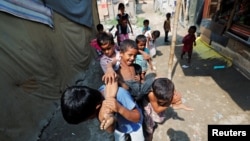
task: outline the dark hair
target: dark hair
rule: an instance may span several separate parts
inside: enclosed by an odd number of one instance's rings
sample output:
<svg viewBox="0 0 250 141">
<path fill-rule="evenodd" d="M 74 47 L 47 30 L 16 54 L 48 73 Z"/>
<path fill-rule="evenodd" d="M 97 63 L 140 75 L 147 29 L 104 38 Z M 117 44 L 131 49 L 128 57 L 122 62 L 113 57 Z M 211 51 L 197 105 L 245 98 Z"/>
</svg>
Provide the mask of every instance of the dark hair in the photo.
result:
<svg viewBox="0 0 250 141">
<path fill-rule="evenodd" d="M 167 17 L 171 17 L 171 13 L 167 13 L 166 16 Z"/>
<path fill-rule="evenodd" d="M 67 123 L 72 124 L 77 124 L 79 123 L 87 120 L 98 112 L 96 108 L 97 105 L 101 104 L 104 99 L 104 98 L 101 93 L 97 90 L 86 86 L 72 86 L 67 88 L 66 88 L 61 97 L 61 109 L 63 117 Z"/>
<path fill-rule="evenodd" d="M 138 50 L 138 48 L 135 41 L 130 39 L 125 39 L 125 40 L 121 42 L 120 48 L 120 52 L 124 53 L 125 52 L 129 49 L 127 48 L 132 48 Z"/>
<path fill-rule="evenodd" d="M 160 35 L 160 31 L 159 30 L 155 30 L 152 32 L 152 36 L 153 34 L 155 38 L 158 38 Z"/>
<path fill-rule="evenodd" d="M 142 42 L 146 42 L 147 40 L 146 36 L 142 34 L 141 34 L 137 36 L 135 41 L 137 42 L 135 43 Z"/>
<path fill-rule="evenodd" d="M 195 33 L 197 29 L 196 26 L 191 26 L 190 25 L 189 30 L 191 29 L 194 30 Z"/>
<path fill-rule="evenodd" d="M 112 35 L 105 32 L 98 34 L 97 37 L 97 44 L 100 46 L 104 45 L 109 43 L 114 45 L 115 43 Z"/>
<path fill-rule="evenodd" d="M 138 64 L 133 63 L 135 64 L 133 64 L 135 71 L 136 76 L 137 75 L 141 75 L 142 71 L 142 69 L 140 65 Z"/>
<path fill-rule="evenodd" d="M 143 22 L 143 24 L 148 23 L 149 23 L 149 20 L 147 19 L 146 18 Z"/>
<path fill-rule="evenodd" d="M 125 5 L 123 3 L 119 3 L 118 8 L 119 11 L 121 8 L 125 8 Z"/>
<path fill-rule="evenodd" d="M 98 31 L 99 32 L 104 30 L 104 26 L 102 24 L 98 24 L 96 27 Z"/>
<path fill-rule="evenodd" d="M 175 89 L 174 84 L 170 79 L 166 78 L 157 78 L 157 80 L 156 78 L 152 84 L 152 89 L 154 94 L 158 101 L 159 100 L 166 100 L 168 105 L 166 106 L 169 106 L 170 105 L 173 98 L 174 92 Z"/>
</svg>

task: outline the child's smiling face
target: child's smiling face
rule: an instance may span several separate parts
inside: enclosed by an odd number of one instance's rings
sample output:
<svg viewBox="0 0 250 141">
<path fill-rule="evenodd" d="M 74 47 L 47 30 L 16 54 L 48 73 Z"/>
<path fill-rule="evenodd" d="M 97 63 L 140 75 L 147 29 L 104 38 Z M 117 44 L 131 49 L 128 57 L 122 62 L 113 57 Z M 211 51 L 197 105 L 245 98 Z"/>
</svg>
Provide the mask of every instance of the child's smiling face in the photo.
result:
<svg viewBox="0 0 250 141">
<path fill-rule="evenodd" d="M 128 47 L 128 48 L 125 52 L 121 52 L 120 54 L 121 58 L 121 62 L 122 61 L 129 66 L 133 64 L 134 61 L 137 54 L 138 50 L 134 48 Z"/>
</svg>

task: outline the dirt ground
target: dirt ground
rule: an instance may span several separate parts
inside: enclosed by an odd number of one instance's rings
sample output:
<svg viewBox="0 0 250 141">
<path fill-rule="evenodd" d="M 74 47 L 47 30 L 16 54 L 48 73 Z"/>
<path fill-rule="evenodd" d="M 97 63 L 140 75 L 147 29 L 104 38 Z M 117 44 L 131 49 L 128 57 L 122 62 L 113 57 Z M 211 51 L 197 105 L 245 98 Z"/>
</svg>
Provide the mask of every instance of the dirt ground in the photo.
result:
<svg viewBox="0 0 250 141">
<path fill-rule="evenodd" d="M 182 65 L 186 65 L 186 60 L 180 60 L 181 42 L 182 38 L 188 31 L 179 25 L 177 34 L 178 37 L 176 45 L 173 68 L 172 79 L 175 84 L 177 90 L 181 92 L 183 96 L 183 103 L 195 109 L 194 111 L 176 110 L 169 108 L 167 112 L 167 118 L 165 122 L 157 126 L 154 136 L 153 141 L 207 141 L 208 132 L 208 125 L 213 124 L 246 124 L 250 125 L 250 80 L 239 72 L 235 67 L 214 70 L 212 66 L 217 65 L 225 64 L 223 61 L 215 59 L 203 60 L 197 53 L 193 52 L 192 65 L 188 68 L 182 68 Z M 87 141 L 112 140 L 112 135 L 101 131 L 98 128 L 98 123 L 96 120 L 87 122 L 80 125 L 70 126 L 63 122 L 60 112 L 57 112 L 50 126 L 44 130 L 42 135 L 39 141 L 79 141 Z M 155 13 L 153 10 L 153 0 L 146 0 L 147 4 L 143 4 L 140 0 L 140 10 L 137 16 L 149 19 L 151 28 L 160 30 L 162 34 L 157 41 L 157 55 L 154 60 L 157 70 L 157 75 L 160 76 L 167 77 L 167 73 L 170 48 L 170 44 L 164 43 L 163 25 L 162 27 L 165 16 L 159 13 Z M 170 41 L 172 36 L 170 32 Z"/>
</svg>

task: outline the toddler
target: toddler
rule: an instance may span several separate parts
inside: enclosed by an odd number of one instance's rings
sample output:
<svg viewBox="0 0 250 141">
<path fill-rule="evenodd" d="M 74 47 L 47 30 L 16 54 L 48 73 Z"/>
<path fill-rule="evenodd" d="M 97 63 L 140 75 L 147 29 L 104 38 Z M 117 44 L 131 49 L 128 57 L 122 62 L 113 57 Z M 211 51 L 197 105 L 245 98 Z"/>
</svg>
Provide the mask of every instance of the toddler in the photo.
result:
<svg viewBox="0 0 250 141">
<path fill-rule="evenodd" d="M 184 37 L 182 41 L 184 45 L 183 46 L 182 48 L 181 59 L 183 59 L 183 57 L 187 51 L 188 54 L 188 62 L 190 65 L 191 61 L 192 53 L 193 49 L 193 45 L 196 46 L 196 40 L 195 42 L 196 38 L 195 34 L 196 30 L 196 26 L 190 26 L 188 30 L 188 34 Z"/>
<path fill-rule="evenodd" d="M 143 22 L 142 34 L 144 34 L 148 31 L 152 29 L 149 27 L 149 20 L 147 19 L 146 18 Z"/>
</svg>

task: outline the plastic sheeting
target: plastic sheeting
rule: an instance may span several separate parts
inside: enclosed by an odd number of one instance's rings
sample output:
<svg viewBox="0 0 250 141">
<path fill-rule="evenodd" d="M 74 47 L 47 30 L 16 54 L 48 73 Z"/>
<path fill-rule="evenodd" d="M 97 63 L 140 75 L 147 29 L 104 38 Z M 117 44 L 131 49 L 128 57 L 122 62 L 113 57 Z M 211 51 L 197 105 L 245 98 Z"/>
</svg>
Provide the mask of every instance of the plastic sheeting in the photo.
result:
<svg viewBox="0 0 250 141">
<path fill-rule="evenodd" d="M 209 46 L 206 42 L 202 41 L 202 40 L 200 37 L 196 39 L 196 46 L 193 47 L 195 48 L 193 48 L 195 52 L 197 52 L 202 59 L 215 59 L 215 58 L 223 61 L 226 62 L 227 66 L 228 67 L 232 66 L 232 59 L 231 59 L 220 54 L 211 48 L 210 45 Z"/>
<path fill-rule="evenodd" d="M 60 98 L 62 90 L 71 83 L 72 79 L 80 72 L 84 72 L 85 70 L 89 70 L 90 74 L 85 74 L 91 80 L 93 87 L 97 85 L 100 80 L 98 75 L 93 74 L 101 68 L 94 68 L 96 65 L 91 66 L 91 63 L 94 59 L 94 50 L 89 46 L 90 41 L 95 35 L 95 31 L 87 27 L 73 22 L 54 12 L 54 30 L 43 24 L 22 19 L 0 11 L 0 87 L 0 109 L 1 113 L 0 128 L 0 141 L 36 141 L 41 131 L 47 124 L 52 116 L 52 114 L 58 107 L 58 99 Z M 99 21 L 96 4 L 96 1 L 93 1 L 93 19 L 88 19 L 93 21 L 96 25 Z"/>
</svg>

